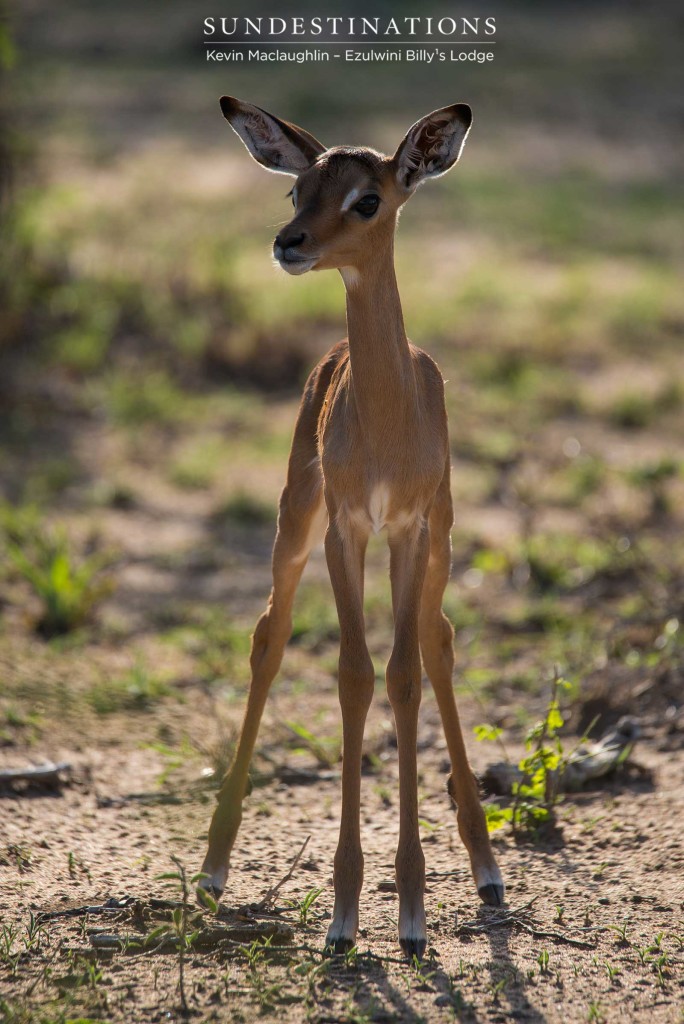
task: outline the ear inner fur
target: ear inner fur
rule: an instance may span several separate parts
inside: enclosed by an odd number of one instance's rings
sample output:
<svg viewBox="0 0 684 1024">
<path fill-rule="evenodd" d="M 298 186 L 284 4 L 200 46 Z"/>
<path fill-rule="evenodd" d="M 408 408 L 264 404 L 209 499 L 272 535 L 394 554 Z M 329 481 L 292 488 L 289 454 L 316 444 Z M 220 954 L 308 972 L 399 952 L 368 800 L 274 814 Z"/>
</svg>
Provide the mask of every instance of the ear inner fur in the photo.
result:
<svg viewBox="0 0 684 1024">
<path fill-rule="evenodd" d="M 402 188 L 413 189 L 426 178 L 438 176 L 445 173 L 458 161 L 472 122 L 472 113 L 468 104 L 456 104 L 437 110 L 422 118 L 411 127 L 399 147 L 394 158 L 397 168 L 397 178 Z"/>
<path fill-rule="evenodd" d="M 297 126 L 274 116 L 261 108 L 224 95 L 220 101 L 222 112 L 255 160 L 270 170 L 297 175 L 309 167 L 326 148 L 312 134 Z"/>
</svg>

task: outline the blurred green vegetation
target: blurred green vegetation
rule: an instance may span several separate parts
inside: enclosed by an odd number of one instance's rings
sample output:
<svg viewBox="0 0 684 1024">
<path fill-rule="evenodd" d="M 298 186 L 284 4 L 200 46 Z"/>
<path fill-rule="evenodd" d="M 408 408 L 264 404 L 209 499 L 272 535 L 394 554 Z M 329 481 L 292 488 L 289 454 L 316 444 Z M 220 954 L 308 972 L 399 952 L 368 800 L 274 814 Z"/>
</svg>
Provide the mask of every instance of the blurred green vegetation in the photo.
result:
<svg viewBox="0 0 684 1024">
<path fill-rule="evenodd" d="M 642 643 L 652 646 L 663 623 L 681 618 L 684 395 L 683 191 L 678 166 L 679 7 L 669 3 L 657 14 L 635 3 L 577 5 L 492 4 L 499 26 L 496 61 L 488 67 L 380 66 L 217 67 L 204 64 L 200 16 L 181 3 L 118 4 L 67 0 L 56 16 L 45 0 L 35 0 L 10 21 L 15 47 L 0 22 L 0 61 L 17 51 L 0 115 L 0 147 L 13 138 L 17 171 L 0 259 L 0 492 L 5 523 L 33 515 L 33 535 L 63 537 L 44 565 L 36 566 L 29 533 L 14 539 L 0 576 L 6 608 L 1 642 L 29 634 L 37 620 L 25 608 L 63 600 L 59 631 L 91 620 L 85 643 L 116 651 L 140 635 L 184 660 L 184 671 L 203 684 L 245 685 L 249 631 L 268 591 L 269 550 L 301 384 L 318 357 L 343 334 L 344 292 L 337 274 L 312 274 L 294 281 L 270 267 L 271 238 L 289 215 L 286 180 L 257 168 L 221 119 L 216 98 L 229 90 L 302 124 L 330 144 L 357 141 L 391 151 L 420 114 L 457 98 L 471 102 L 475 126 L 458 169 L 416 194 L 401 217 L 396 263 L 409 335 L 437 357 L 448 384 L 456 512 L 453 579 L 445 603 L 456 628 L 462 679 L 471 692 L 537 692 L 555 660 L 572 679 L 627 660 L 635 645 L 614 643 L 635 618 L 657 623 Z M 296 604 L 288 686 L 334 674 L 337 624 L 323 564 L 318 558 Z M 100 676 L 85 671 L 84 694 L 96 714 L 161 702 L 169 695 L 157 671 L 136 678 L 117 670 L 103 691 Z M 366 615 L 373 656 L 381 664 L 391 637 L 385 551 L 371 544 Z M 119 553 L 112 594 L 91 593 L 87 569 L 92 532 Z"/>
<path fill-rule="evenodd" d="M 455 513 L 452 574 L 443 605 L 455 631 L 455 686 L 465 727 L 487 721 L 514 747 L 548 710 L 548 680 L 560 673 L 568 680 L 569 728 L 580 734 L 599 718 L 599 729 L 627 714 L 658 724 L 659 757 L 675 744 L 684 673 L 684 211 L 681 163 L 683 7 L 669 0 L 655 7 L 631 1 L 487 3 L 500 26 L 492 65 L 207 65 L 201 43 L 203 11 L 181 0 L 24 2 L 5 8 L 0 2 L 0 744 L 10 762 L 68 756 L 83 772 L 69 795 L 74 842 L 88 842 L 94 802 L 127 806 L 114 822 L 113 856 L 143 881 L 159 844 L 188 844 L 205 825 L 210 787 L 230 765 L 249 680 L 251 633 L 269 595 L 272 538 L 301 387 L 315 361 L 344 334 L 344 289 L 334 272 L 290 278 L 271 267 L 272 238 L 290 215 L 289 182 L 254 165 L 219 113 L 218 96 L 233 92 L 304 126 L 329 144 L 358 142 L 392 152 L 411 123 L 429 110 L 461 99 L 472 103 L 475 125 L 458 169 L 420 190 L 402 213 L 395 252 L 408 335 L 437 358 L 446 381 Z M 253 782 L 291 779 L 301 763 L 304 783 L 338 770 L 341 744 L 336 684 L 340 631 L 323 554 L 314 552 L 295 601 L 291 641 L 267 706 L 253 765 Z M 370 538 L 365 579 L 365 618 L 377 689 L 366 732 L 364 769 L 383 804 L 395 802 L 396 750 L 383 680 L 393 633 L 384 536 Z M 281 784 L 256 806 L 279 829 L 333 816 L 331 789 L 313 784 L 308 801 L 292 801 Z M 21 1020 L 81 1018 L 81 1004 L 49 984 L 49 964 L 40 985 L 17 980 Z M 434 697 L 426 685 L 419 727 L 420 770 L 443 771 Z M 23 908 L 41 886 L 41 849 L 34 878 L 18 876 L 16 890 Z M 277 13 L 320 13 L 320 0 L 284 0 Z M 376 0 L 374 14 L 415 14 L 415 4 Z M 496 986 L 485 977 L 484 1015 L 499 1011 Z M 443 826 L 429 815 L 420 819 L 424 840 L 433 841 Z M 139 815 L 147 852 L 129 847 Z M 136 993 L 119 980 L 124 1018 Z M 160 833 L 146 802 L 165 804 Z M 91 880 L 99 891 L 112 878 L 105 870 Z M 440 0 L 429 13 L 455 14 Z M 237 0 L 230 14 L 255 13 Z M 356 0 L 345 11 L 368 14 Z"/>
</svg>

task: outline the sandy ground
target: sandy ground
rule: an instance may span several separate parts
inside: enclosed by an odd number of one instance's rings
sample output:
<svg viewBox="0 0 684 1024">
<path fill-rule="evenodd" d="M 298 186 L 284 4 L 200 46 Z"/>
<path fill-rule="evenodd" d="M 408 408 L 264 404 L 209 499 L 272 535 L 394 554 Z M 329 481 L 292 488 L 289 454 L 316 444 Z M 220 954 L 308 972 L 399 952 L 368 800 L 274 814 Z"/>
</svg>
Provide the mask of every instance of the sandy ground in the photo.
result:
<svg viewBox="0 0 684 1024">
<path fill-rule="evenodd" d="M 274 915 L 294 928 L 291 942 L 250 965 L 244 951 L 231 947 L 188 952 L 185 985 L 192 1020 L 338 1020 L 609 1021 L 680 1022 L 683 996 L 684 852 L 676 825 L 683 815 L 682 751 L 670 752 L 667 737 L 656 735 L 636 748 L 633 767 L 593 792 L 567 799 L 559 809 L 558 828 L 538 842 L 516 843 L 508 832 L 495 833 L 495 848 L 508 886 L 506 914 L 479 904 L 445 791 L 445 749 L 434 701 L 426 689 L 419 740 L 422 833 L 427 865 L 428 961 L 418 970 L 402 960 L 396 940 L 397 896 L 391 891 L 398 824 L 396 753 L 388 733 L 389 706 L 379 692 L 369 723 L 369 745 L 382 756 L 363 782 L 362 836 L 366 859 L 358 959 L 347 965 L 320 956 L 332 902 L 332 866 L 339 816 L 339 769 L 322 769 L 309 754 L 283 751 L 278 723 L 301 715 L 301 697 L 285 682 L 268 713 L 255 775 L 258 784 L 247 802 L 222 909 L 234 925 L 238 908 L 256 903 L 284 875 L 307 837 L 306 851 L 277 896 Z M 79 735 L 76 754 L 58 725 L 44 752 L 73 762 L 73 781 L 57 792 L 5 796 L 0 898 L 3 922 L 16 921 L 23 936 L 30 914 L 43 914 L 43 942 L 4 967 L 3 994 L 18 1005 L 47 1008 L 58 992 L 69 992 L 78 1011 L 108 1021 L 180 1019 L 177 954 L 149 952 L 95 956 L 91 944 L 95 933 L 141 936 L 164 916 L 150 899 L 179 899 L 178 884 L 156 879 L 178 856 L 190 874 L 199 868 L 212 800 L 209 790 L 198 788 L 198 760 L 176 772 L 173 786 L 158 784 L 164 761 L 157 751 L 140 747 L 148 723 L 115 716 L 100 736 Z M 201 690 L 189 690 L 186 705 L 167 707 L 161 715 L 167 738 L 181 727 L 213 733 L 211 701 Z M 134 898 L 128 910 L 72 915 L 67 911 Z M 330 683 L 320 695 L 306 697 L 308 714 L 333 703 Z M 299 905 L 313 888 L 323 890 L 302 924 Z M 35 751 L 13 749 L 3 760 L 14 764 L 37 757 Z M 471 742 L 475 768 L 482 768 L 490 750 Z M 462 700 L 466 724 L 477 722 L 480 709 Z M 226 719 L 238 723 L 240 703 L 234 702 Z M 96 965 L 96 980 L 85 971 Z"/>
</svg>

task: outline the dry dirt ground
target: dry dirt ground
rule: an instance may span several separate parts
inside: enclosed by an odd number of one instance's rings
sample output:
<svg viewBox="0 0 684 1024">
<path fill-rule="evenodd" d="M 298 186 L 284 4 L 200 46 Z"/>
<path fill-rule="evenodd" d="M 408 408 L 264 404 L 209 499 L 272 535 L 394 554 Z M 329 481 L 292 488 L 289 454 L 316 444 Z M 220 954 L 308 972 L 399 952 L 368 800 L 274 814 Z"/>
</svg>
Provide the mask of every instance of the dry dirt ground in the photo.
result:
<svg viewBox="0 0 684 1024">
<path fill-rule="evenodd" d="M 199 868 L 213 797 L 210 769 L 220 767 L 241 715 L 244 686 L 198 679 L 196 661 L 150 632 L 135 633 L 136 615 L 170 614 L 170 594 L 195 580 L 187 600 L 211 594 L 249 623 L 267 591 L 270 527 L 233 536 L 228 564 L 189 567 L 181 558 L 206 512 L 198 495 L 182 500 L 159 485 L 147 496 L 140 478 L 137 506 L 125 513 L 108 509 L 98 525 L 128 553 L 119 570 L 120 584 L 102 615 L 111 633 L 48 645 L 34 636 L 15 592 L 7 608 L 1 667 L 16 711 L 7 714 L 1 763 L 15 767 L 49 758 L 71 762 L 72 776 L 57 791 L 4 791 L 0 856 L 4 1021 L 249 1021 L 263 1019 L 327 1021 L 681 1021 L 684 992 L 684 856 L 679 829 L 684 804 L 679 722 L 641 700 L 633 681 L 629 708 L 639 715 L 645 733 L 622 774 L 561 804 L 556 828 L 535 840 L 515 841 L 507 827 L 493 836 L 508 888 L 505 912 L 479 904 L 445 790 L 448 763 L 434 699 L 426 683 L 419 736 L 421 830 L 427 865 L 428 958 L 421 966 L 403 961 L 396 940 L 397 898 L 391 881 L 398 826 L 397 761 L 389 706 L 380 677 L 368 727 L 362 822 L 366 867 L 358 953 L 346 961 L 322 956 L 323 942 L 332 904 L 332 866 L 339 816 L 339 730 L 334 674 L 335 635 L 291 645 L 266 714 L 254 768 L 255 789 L 247 802 L 220 917 L 234 939 L 193 941 L 183 959 L 186 1016 L 181 1008 L 179 953 L 145 937 L 182 903 L 179 882 L 157 877 L 175 869 L 174 856 L 191 876 Z M 521 756 L 520 708 L 542 713 L 545 699 L 502 686 L 496 704 L 484 706 L 476 690 L 462 691 L 460 701 L 474 766 L 480 770 L 500 753 L 473 740 L 471 727 L 486 718 L 502 723 L 510 757 Z M 159 669 L 173 665 L 173 686 L 128 708 L 110 707 L 92 678 L 110 679 L 131 659 L 131 644 Z M 265 915 L 250 910 L 283 878 L 307 838 L 306 849 Z M 254 935 L 267 935 L 274 920 L 287 933 L 279 946 L 253 945 Z M 321 553 L 307 569 L 311 587 L 325 576 Z M 285 722 L 310 729 L 310 739 L 297 738 Z M 379 548 L 372 553 L 378 576 L 384 563 Z M 128 645 L 114 640 L 124 622 Z M 387 648 L 385 639 L 374 644 L 378 657 Z M 311 890 L 322 891 L 307 910 Z M 115 950 L 96 947 L 114 940 Z"/>
<path fill-rule="evenodd" d="M 293 754 L 270 771 L 261 757 L 264 776 L 248 801 L 223 910 L 232 922 L 254 918 L 244 907 L 257 902 L 285 875 L 299 848 L 310 837 L 301 860 L 276 897 L 273 916 L 294 929 L 288 944 L 249 955 L 250 937 L 187 952 L 184 980 L 190 1020 L 433 1021 L 681 1021 L 684 917 L 683 854 L 677 823 L 682 821 L 682 754 L 664 753 L 648 742 L 635 758 L 644 770 L 563 804 L 555 834 L 537 843 L 518 843 L 499 833 L 494 844 L 508 885 L 507 914 L 481 906 L 477 898 L 444 792 L 445 754 L 433 701 L 426 699 L 421 716 L 421 809 L 427 870 L 428 960 L 419 967 L 402 961 L 396 941 L 397 897 L 391 890 L 398 817 L 396 752 L 386 744 L 382 765 L 365 778 L 362 835 L 367 860 L 358 956 L 348 963 L 320 955 L 332 903 L 332 866 L 339 810 L 339 772 L 318 770 L 315 761 Z M 180 1020 L 178 954 L 137 946 L 125 952 L 95 954 L 96 933 L 143 938 L 166 914 L 151 899 L 179 899 L 178 884 L 156 879 L 173 868 L 173 854 L 193 873 L 199 865 L 211 802 L 191 777 L 166 798 L 156 783 L 161 765 L 156 752 L 140 748 L 139 729 L 121 720 L 96 743 L 87 733 L 78 736 L 78 752 L 60 730 L 44 752 L 73 762 L 75 781 L 59 793 L 5 797 L 1 902 L 3 926 L 16 922 L 15 955 L 4 955 L 2 992 L 16 1010 L 6 1020 L 60 1020 L 81 1017 L 110 1021 Z M 168 731 L 188 726 L 181 719 L 206 715 L 209 732 L 212 709 L 206 697 L 193 691 L 165 722 Z M 275 733 L 275 720 L 302 713 L 295 695 L 279 694 L 265 736 Z M 387 705 L 379 698 L 369 731 L 377 739 L 386 728 Z M 125 910 L 83 912 L 112 900 L 133 900 Z M 301 904 L 312 889 L 322 889 L 303 923 Z M 41 922 L 35 946 L 28 948 L 30 915 Z M 310 711 L 333 701 L 332 692 L 306 701 Z M 473 707 L 464 701 L 465 719 L 473 722 Z M 14 749 L 13 764 L 25 753 Z"/>
</svg>

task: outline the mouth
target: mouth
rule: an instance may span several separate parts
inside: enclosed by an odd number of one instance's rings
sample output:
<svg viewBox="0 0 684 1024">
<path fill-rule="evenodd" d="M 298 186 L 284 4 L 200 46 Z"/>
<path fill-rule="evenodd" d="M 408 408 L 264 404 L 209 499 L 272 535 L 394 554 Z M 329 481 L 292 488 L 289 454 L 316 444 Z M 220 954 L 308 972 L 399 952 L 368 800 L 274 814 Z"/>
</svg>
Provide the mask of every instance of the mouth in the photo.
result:
<svg viewBox="0 0 684 1024">
<path fill-rule="evenodd" d="M 318 256 L 314 257 L 296 258 L 286 258 L 284 255 L 276 260 L 281 268 L 291 275 L 296 276 L 302 275 L 315 267 L 319 260 Z"/>
</svg>

